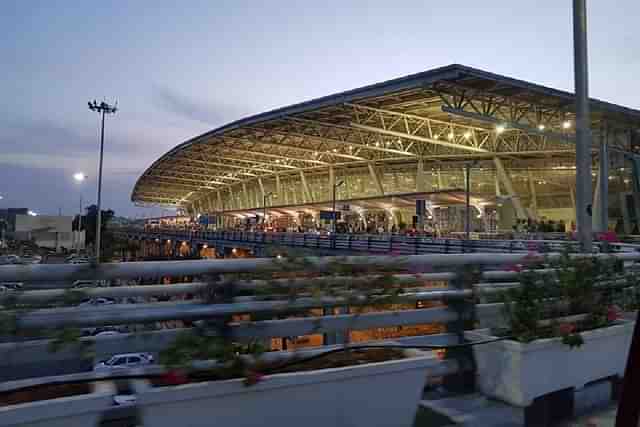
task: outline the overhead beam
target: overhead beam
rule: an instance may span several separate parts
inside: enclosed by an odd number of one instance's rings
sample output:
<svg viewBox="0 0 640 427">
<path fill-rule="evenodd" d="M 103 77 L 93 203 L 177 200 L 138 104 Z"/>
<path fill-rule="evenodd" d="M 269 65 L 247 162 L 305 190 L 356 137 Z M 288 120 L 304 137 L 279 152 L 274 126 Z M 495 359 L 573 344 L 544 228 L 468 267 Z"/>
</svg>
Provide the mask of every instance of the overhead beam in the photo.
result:
<svg viewBox="0 0 640 427">
<path fill-rule="evenodd" d="M 317 152 L 318 150 L 311 149 L 283 143 L 269 141 L 253 136 L 249 137 L 240 138 L 232 137 L 224 137 L 227 139 L 234 140 L 242 143 L 253 144 L 258 144 L 262 145 L 273 146 L 284 149 L 295 150 L 307 153 L 308 154 Z M 319 160 L 306 157 L 297 157 L 271 153 L 266 153 L 258 151 L 241 150 L 234 147 L 224 147 L 234 151 L 242 151 L 249 154 L 284 160 L 290 160 L 323 165 L 327 165 L 330 163 Z M 267 163 L 271 165 L 272 163 Z"/>
<path fill-rule="evenodd" d="M 387 130 L 371 126 L 359 124 L 351 121 L 351 126 L 358 129 L 379 134 L 412 140 L 420 142 L 433 144 L 455 149 L 480 153 L 489 153 L 489 151 L 481 148 L 452 143 L 438 139 L 429 138 L 390 130 Z"/>
</svg>

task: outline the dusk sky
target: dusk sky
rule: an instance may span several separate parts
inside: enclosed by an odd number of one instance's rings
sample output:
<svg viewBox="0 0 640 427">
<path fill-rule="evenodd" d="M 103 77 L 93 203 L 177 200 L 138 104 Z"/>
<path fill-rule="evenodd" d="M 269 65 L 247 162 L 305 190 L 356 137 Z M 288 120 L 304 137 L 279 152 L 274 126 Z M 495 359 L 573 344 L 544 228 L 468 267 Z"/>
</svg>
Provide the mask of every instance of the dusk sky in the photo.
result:
<svg viewBox="0 0 640 427">
<path fill-rule="evenodd" d="M 80 190 L 88 201 L 95 201 L 99 143 L 98 114 L 87 110 L 88 100 L 118 101 L 119 113 L 107 118 L 104 173 L 103 206 L 125 216 L 158 215 L 161 209 L 137 208 L 129 201 L 135 180 L 153 161 L 182 141 L 233 120 L 270 109 L 453 63 L 463 64 L 565 90 L 573 90 L 571 0 L 540 0 L 535 3 L 497 0 L 481 2 L 466 0 L 451 2 L 409 1 L 400 2 L 378 1 L 184 1 L 2 1 L 0 51 L 2 62 L 0 129 L 0 207 L 27 207 L 40 213 L 77 213 Z M 640 32 L 640 3 L 636 0 L 590 0 L 589 9 L 590 96 L 640 109 Z M 71 179 L 75 171 L 84 171 L 90 178 L 80 186 Z"/>
</svg>

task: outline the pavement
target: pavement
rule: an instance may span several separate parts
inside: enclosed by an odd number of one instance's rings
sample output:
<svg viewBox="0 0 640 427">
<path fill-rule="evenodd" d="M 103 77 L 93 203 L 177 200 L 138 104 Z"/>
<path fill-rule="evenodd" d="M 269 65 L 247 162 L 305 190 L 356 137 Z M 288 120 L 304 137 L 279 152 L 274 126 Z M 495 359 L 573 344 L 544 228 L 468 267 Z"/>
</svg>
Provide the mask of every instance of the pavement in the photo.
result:
<svg viewBox="0 0 640 427">
<path fill-rule="evenodd" d="M 421 401 L 414 427 L 451 427 L 455 426 L 474 427 L 524 427 L 524 412 L 521 408 L 517 408 L 498 401 L 487 398 L 478 393 L 434 400 L 425 400 Z M 613 402 L 608 405 L 590 410 L 572 420 L 558 424 L 557 427 L 614 427 L 617 408 L 617 403 Z"/>
</svg>

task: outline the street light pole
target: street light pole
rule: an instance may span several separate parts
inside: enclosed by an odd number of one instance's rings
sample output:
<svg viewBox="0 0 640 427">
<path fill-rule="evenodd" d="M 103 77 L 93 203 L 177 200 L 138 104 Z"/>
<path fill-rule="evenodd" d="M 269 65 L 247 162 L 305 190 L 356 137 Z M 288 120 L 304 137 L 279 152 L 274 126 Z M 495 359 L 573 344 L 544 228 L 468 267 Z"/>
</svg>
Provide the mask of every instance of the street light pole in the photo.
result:
<svg viewBox="0 0 640 427">
<path fill-rule="evenodd" d="M 573 0 L 573 9 L 574 51 L 574 65 L 576 108 L 576 221 L 578 238 L 582 252 L 592 252 L 592 204 L 591 147 L 590 113 L 588 95 L 588 73 L 586 0 Z"/>
<path fill-rule="evenodd" d="M 105 114 L 114 114 L 117 110 L 117 106 L 111 106 L 104 101 L 99 104 L 95 101 L 88 103 L 89 109 L 98 113 L 101 114 L 101 128 L 100 151 L 98 179 L 97 210 L 96 235 L 95 246 L 95 253 L 96 263 L 100 263 L 101 243 L 101 199 L 102 177 L 103 164 L 104 142 L 104 132 Z"/>
<path fill-rule="evenodd" d="M 82 218 L 82 214 L 83 198 L 82 191 L 80 188 L 79 209 L 78 225 L 77 228 L 78 234 L 76 251 L 79 253 L 81 248 L 81 234 Z M 87 177 L 84 173 L 78 172 L 73 175 L 74 179 L 79 183 L 83 182 Z"/>
</svg>

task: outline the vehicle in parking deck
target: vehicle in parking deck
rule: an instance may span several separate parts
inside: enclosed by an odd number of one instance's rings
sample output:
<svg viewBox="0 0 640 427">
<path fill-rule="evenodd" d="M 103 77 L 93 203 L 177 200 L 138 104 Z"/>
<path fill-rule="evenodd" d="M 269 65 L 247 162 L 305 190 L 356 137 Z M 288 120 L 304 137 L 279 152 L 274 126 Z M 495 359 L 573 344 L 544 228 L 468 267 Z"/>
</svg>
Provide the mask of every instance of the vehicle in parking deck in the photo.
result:
<svg viewBox="0 0 640 427">
<path fill-rule="evenodd" d="M 80 307 L 89 306 L 98 306 L 115 304 L 115 301 L 113 299 L 102 297 L 98 297 L 96 298 L 90 298 L 82 301 L 79 305 Z"/>
<path fill-rule="evenodd" d="M 111 336 L 118 335 L 121 333 L 119 331 L 115 330 L 105 330 L 107 331 L 102 331 L 97 333 L 92 336 L 97 337 Z"/>
<path fill-rule="evenodd" d="M 77 288 L 89 288 L 104 287 L 108 286 L 108 285 L 107 281 L 103 280 L 78 280 L 73 283 L 72 288 L 76 289 Z"/>
<path fill-rule="evenodd" d="M 89 264 L 90 262 L 89 258 L 75 257 L 65 262 L 71 264 Z"/>
<path fill-rule="evenodd" d="M 20 262 L 20 257 L 16 255 L 10 254 L 12 255 L 6 255 L 0 256 L 0 265 L 13 264 L 19 264 Z"/>
<path fill-rule="evenodd" d="M 21 290 L 23 287 L 23 283 L 21 282 L 0 282 L 0 286 L 1 286 L 8 289 L 9 290 Z"/>
<path fill-rule="evenodd" d="M 129 353 L 125 354 L 117 354 L 106 360 L 100 362 L 94 366 L 94 371 L 105 371 L 127 369 L 148 365 L 154 363 L 154 357 L 149 353 Z"/>
</svg>

